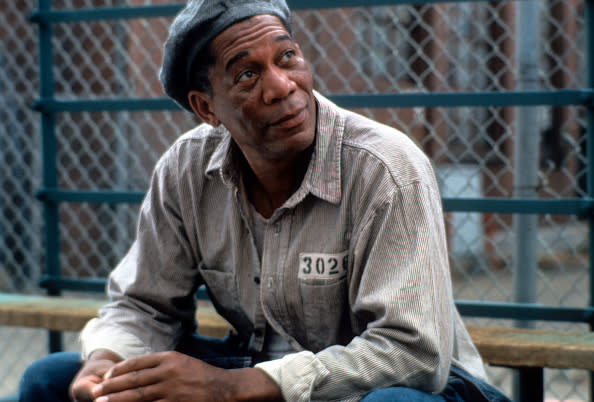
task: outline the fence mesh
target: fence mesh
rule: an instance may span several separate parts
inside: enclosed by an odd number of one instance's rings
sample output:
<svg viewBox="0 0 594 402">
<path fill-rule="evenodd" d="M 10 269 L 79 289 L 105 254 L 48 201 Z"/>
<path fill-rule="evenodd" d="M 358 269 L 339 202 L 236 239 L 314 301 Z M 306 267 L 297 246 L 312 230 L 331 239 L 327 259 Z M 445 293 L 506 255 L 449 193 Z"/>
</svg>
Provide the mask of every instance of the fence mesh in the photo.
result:
<svg viewBox="0 0 594 402">
<path fill-rule="evenodd" d="M 311 65 L 317 90 L 325 94 L 354 93 L 507 91 L 517 88 L 517 3 L 491 1 L 384 7 L 364 7 L 294 12 L 293 31 Z M 585 195 L 585 163 L 584 111 L 579 107 L 537 107 L 538 122 L 529 133 L 517 133 L 518 107 L 462 107 L 456 108 L 359 109 L 361 113 L 398 128 L 413 138 L 432 157 L 444 197 L 513 197 L 514 142 L 519 134 L 539 137 L 539 196 L 545 198 L 571 198 Z M 28 14 L 36 9 L 36 0 L 0 1 L 0 281 L 0 291 L 37 293 L 44 262 L 42 205 L 33 195 L 41 184 L 41 137 L 39 116 L 28 107 L 38 96 L 39 77 L 37 27 L 28 21 Z M 179 134 L 195 125 L 198 121 L 186 112 L 85 112 L 57 114 L 56 126 L 59 187 L 72 190 L 87 189 L 145 190 L 154 162 Z M 163 96 L 157 79 L 162 46 L 171 18 L 143 19 L 54 24 L 52 37 L 56 96 L 63 99 L 91 99 Z M 446 215 L 456 299 L 513 301 L 514 217 L 506 214 L 450 213 Z M 104 277 L 123 255 L 133 238 L 137 205 L 65 204 L 60 207 L 61 264 L 64 277 Z M 539 303 L 581 307 L 588 303 L 587 225 L 576 217 L 548 215 L 539 217 L 537 291 Z M 534 77 L 540 89 L 572 89 L 585 87 L 583 0 L 549 0 L 539 2 L 538 77 Z M 44 331 L 1 328 L 0 395 L 14 391 L 23 367 L 46 353 Z M 546 370 L 547 398 L 588 400 L 587 374 L 572 370 Z M 168 1 L 55 0 L 52 7 L 62 9 L 162 4 Z M 489 371 L 496 385 L 511 393 L 510 370 L 490 367 Z M 76 349 L 75 333 L 67 337 L 69 348 Z"/>
</svg>

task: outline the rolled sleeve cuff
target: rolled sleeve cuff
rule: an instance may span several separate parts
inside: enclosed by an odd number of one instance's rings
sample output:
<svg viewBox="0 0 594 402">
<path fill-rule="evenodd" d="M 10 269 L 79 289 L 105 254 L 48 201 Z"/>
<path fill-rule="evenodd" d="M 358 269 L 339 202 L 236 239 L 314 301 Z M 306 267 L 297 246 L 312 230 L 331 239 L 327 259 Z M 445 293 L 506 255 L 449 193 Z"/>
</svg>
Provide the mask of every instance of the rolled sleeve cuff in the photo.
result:
<svg viewBox="0 0 594 402">
<path fill-rule="evenodd" d="M 150 348 L 143 343 L 140 339 L 133 335 L 123 331 L 119 328 L 111 325 L 107 325 L 99 319 L 95 318 L 88 322 L 81 333 L 80 338 L 82 349 L 81 356 L 83 360 L 87 360 L 90 355 L 95 351 L 101 349 L 110 351 L 125 359 L 135 356 L 151 353 Z"/>
<path fill-rule="evenodd" d="M 284 399 L 288 401 L 301 401 L 305 402 L 311 400 L 313 389 L 329 376 L 330 372 L 312 352 L 304 351 L 303 352 L 293 353 L 286 356 L 281 359 L 259 363 L 255 367 L 265 372 L 280 388 Z"/>
</svg>

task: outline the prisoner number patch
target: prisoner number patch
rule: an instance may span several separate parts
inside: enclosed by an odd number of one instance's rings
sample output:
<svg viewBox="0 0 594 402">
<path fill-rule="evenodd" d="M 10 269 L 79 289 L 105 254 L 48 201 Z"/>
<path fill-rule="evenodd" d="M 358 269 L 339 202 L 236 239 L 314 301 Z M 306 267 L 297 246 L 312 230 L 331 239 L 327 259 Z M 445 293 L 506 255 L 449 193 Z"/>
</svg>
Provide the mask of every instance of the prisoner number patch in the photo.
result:
<svg viewBox="0 0 594 402">
<path fill-rule="evenodd" d="M 329 253 L 300 253 L 299 256 L 300 260 L 298 277 L 301 279 L 310 278 L 318 278 L 322 279 L 339 278 L 346 275 L 348 264 L 348 251 L 343 251 L 345 252 L 328 254 Z"/>
</svg>

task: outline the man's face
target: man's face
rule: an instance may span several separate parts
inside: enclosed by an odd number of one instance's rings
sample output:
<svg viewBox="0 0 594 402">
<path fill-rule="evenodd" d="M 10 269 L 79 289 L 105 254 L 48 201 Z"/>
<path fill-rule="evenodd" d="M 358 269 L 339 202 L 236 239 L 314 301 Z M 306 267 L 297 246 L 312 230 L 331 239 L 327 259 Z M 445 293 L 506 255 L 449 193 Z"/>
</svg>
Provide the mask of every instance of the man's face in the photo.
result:
<svg viewBox="0 0 594 402">
<path fill-rule="evenodd" d="M 297 155 L 313 143 L 315 135 L 316 109 L 312 88 L 312 76 L 300 50 L 278 18 L 270 15 L 259 15 L 233 25 L 217 36 L 211 43 L 211 50 L 215 60 L 209 74 L 212 91 L 211 95 L 197 93 L 202 102 L 200 117 L 212 124 L 222 123 L 230 132 L 233 138 L 251 164 L 266 160 L 274 161 Z M 196 91 L 191 91 L 189 97 L 192 105 L 192 98 Z"/>
</svg>

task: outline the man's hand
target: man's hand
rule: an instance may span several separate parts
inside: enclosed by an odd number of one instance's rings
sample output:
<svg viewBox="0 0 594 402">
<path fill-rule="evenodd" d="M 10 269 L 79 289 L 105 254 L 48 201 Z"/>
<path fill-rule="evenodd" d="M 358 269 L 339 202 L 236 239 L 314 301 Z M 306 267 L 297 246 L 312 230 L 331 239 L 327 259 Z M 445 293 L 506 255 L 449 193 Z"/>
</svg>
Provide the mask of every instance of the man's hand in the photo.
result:
<svg viewBox="0 0 594 402">
<path fill-rule="evenodd" d="M 197 402 L 204 401 L 283 400 L 278 386 L 260 370 L 249 368 L 245 369 L 227 370 L 212 366 L 199 360 L 177 352 L 164 352 L 131 358 L 114 365 L 103 377 L 103 381 L 98 381 L 92 390 L 92 394 L 96 402 L 163 401 L 172 401 L 179 402 L 188 401 Z"/>
<path fill-rule="evenodd" d="M 121 360 L 118 356 L 108 351 L 100 350 L 93 353 L 87 362 L 83 366 L 76 376 L 71 385 L 69 390 L 70 398 L 75 401 L 82 402 L 89 402 L 94 400 L 92 389 L 103 380 L 104 374 L 119 361 Z"/>
</svg>

